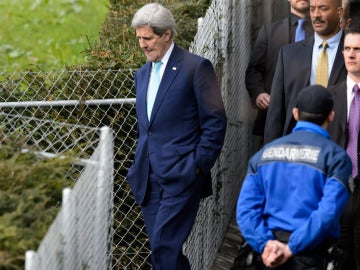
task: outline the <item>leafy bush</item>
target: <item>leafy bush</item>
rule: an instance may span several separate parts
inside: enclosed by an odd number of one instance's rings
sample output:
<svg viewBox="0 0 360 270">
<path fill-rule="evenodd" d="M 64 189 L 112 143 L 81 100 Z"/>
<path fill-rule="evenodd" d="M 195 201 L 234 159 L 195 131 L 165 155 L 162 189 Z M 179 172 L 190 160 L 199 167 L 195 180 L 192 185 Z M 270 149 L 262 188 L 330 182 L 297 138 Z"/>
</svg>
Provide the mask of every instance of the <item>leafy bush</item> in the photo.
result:
<svg viewBox="0 0 360 270">
<path fill-rule="evenodd" d="M 22 153 L 20 143 L 7 142 L 0 145 L 0 199 L 0 269 L 23 269 L 25 251 L 31 249 L 36 250 L 50 225 L 58 212 L 59 206 L 61 202 L 62 189 L 72 185 L 72 181 L 66 179 L 65 175 L 66 171 L 70 168 L 71 158 L 60 159 L 56 158 L 50 159 L 41 159 L 30 152 Z"/>
<path fill-rule="evenodd" d="M 97 43 L 86 52 L 89 54 L 88 62 L 90 66 L 110 68 L 137 68 L 145 62 L 145 58 L 143 53 L 139 47 L 135 34 L 135 30 L 131 26 L 131 20 L 136 11 L 143 5 L 155 1 L 137 0 L 110 0 L 110 5 L 106 20 L 103 25 Z M 173 39 L 177 44 L 185 49 L 188 49 L 197 31 L 197 18 L 204 16 L 211 0 L 184 1 L 180 0 L 157 1 L 166 7 L 173 13 L 177 26 L 177 33 Z"/>
</svg>

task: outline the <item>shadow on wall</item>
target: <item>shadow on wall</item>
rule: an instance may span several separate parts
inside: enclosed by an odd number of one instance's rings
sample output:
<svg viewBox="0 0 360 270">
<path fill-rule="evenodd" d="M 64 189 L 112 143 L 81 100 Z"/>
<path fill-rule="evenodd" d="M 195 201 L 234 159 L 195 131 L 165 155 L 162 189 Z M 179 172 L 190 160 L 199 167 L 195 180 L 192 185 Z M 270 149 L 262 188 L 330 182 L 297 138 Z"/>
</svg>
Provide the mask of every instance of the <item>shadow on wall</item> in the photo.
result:
<svg viewBox="0 0 360 270">
<path fill-rule="evenodd" d="M 352 19 L 352 23 L 355 24 L 360 24 L 360 0 L 354 0 L 350 1 L 350 16 Z"/>
<path fill-rule="evenodd" d="M 290 6 L 288 0 L 265 0 L 267 1 L 259 0 L 252 0 L 252 8 L 251 13 L 253 14 L 253 18 L 251 27 L 251 31 L 253 34 L 251 37 L 251 41 L 254 46 L 258 31 L 263 24 L 269 23 L 285 17 L 289 15 Z"/>
</svg>

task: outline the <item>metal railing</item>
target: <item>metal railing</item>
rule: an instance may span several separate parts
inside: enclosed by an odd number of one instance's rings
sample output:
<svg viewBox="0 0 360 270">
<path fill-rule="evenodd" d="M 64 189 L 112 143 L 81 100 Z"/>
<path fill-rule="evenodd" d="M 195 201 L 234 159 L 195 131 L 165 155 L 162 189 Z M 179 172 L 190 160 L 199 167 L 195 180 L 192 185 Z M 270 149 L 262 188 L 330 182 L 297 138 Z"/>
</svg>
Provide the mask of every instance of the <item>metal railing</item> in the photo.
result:
<svg viewBox="0 0 360 270">
<path fill-rule="evenodd" d="M 100 133 L 100 139 L 99 144 L 83 169 L 73 188 L 67 188 L 63 190 L 63 199 L 61 209 L 38 248 L 37 252 L 30 250 L 26 252 L 25 270 L 59 270 L 66 269 L 70 270 L 85 269 L 110 269 L 111 247 L 112 240 L 111 235 L 113 200 L 113 144 L 112 131 L 107 127 L 102 127 Z"/>
</svg>

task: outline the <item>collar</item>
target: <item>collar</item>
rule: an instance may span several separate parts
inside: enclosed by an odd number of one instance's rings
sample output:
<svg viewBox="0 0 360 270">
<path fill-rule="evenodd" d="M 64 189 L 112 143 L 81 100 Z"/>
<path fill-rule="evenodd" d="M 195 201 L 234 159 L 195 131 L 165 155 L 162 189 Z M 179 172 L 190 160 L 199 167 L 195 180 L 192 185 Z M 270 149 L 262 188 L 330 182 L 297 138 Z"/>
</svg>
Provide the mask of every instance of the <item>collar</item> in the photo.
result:
<svg viewBox="0 0 360 270">
<path fill-rule="evenodd" d="M 337 46 L 339 43 L 341 39 L 343 32 L 341 29 L 340 30 L 337 34 L 330 38 L 326 40 L 328 44 L 328 47 L 331 49 Z M 323 39 L 319 37 L 319 36 L 315 31 L 314 34 L 314 44 L 316 48 L 318 48 L 322 45 Z"/>
<path fill-rule="evenodd" d="M 172 41 L 171 45 L 161 60 L 161 61 L 163 64 L 162 63 L 162 68 L 164 68 L 164 70 L 166 66 L 168 61 L 169 61 L 170 56 L 174 48 L 174 44 Z M 154 66 L 154 63 L 153 64 Z"/>
<path fill-rule="evenodd" d="M 299 19 L 301 19 L 300 17 L 292 13 L 291 12 L 289 16 L 290 24 L 295 27 L 296 27 Z M 309 26 L 312 30 L 311 20 L 310 22 L 310 17 L 308 16 L 302 19 L 305 19 L 304 22 L 303 26 L 304 28 Z"/>
<path fill-rule="evenodd" d="M 302 131 L 307 131 L 319 134 L 324 137 L 330 139 L 330 136 L 328 132 L 320 126 L 316 124 L 306 121 L 298 121 L 296 125 L 293 130 L 293 132 Z"/>
<path fill-rule="evenodd" d="M 348 97 L 352 97 L 353 93 L 353 91 L 352 90 L 355 85 L 356 84 L 358 84 L 353 80 L 351 79 L 349 75 L 348 75 L 346 80 L 347 90 L 347 95 Z M 350 100 L 351 100 L 351 98 L 347 99 Z"/>
<path fill-rule="evenodd" d="M 292 13 L 291 12 L 289 16 L 290 24 L 293 26 L 297 25 L 298 20 L 301 19 L 300 17 Z M 304 23 L 309 21 L 311 19 L 308 17 L 303 18 L 305 19 Z"/>
<path fill-rule="evenodd" d="M 346 83 L 346 87 L 347 103 L 347 117 L 349 117 L 349 114 L 351 102 L 354 96 L 353 89 L 353 88 L 357 83 L 353 80 L 351 79 L 349 75 L 347 75 Z"/>
<path fill-rule="evenodd" d="M 290 13 L 289 17 L 291 25 L 294 26 L 298 23 L 297 22 L 300 18 L 300 17 L 292 13 Z"/>
</svg>

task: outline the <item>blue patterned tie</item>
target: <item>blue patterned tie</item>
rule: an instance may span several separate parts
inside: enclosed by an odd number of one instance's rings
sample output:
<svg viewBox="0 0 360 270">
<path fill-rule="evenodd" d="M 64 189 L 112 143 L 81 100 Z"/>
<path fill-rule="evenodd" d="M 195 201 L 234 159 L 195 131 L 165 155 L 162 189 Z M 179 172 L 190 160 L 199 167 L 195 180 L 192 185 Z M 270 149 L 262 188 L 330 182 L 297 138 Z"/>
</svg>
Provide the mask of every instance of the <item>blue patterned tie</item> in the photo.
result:
<svg viewBox="0 0 360 270">
<path fill-rule="evenodd" d="M 151 76 L 149 83 L 147 95 L 147 111 L 148 119 L 150 120 L 152 110 L 160 83 L 160 68 L 162 64 L 162 63 L 160 60 L 159 62 L 155 62 L 153 68 Z"/>
<path fill-rule="evenodd" d="M 350 105 L 348 125 L 348 144 L 346 150 L 351 159 L 353 167 L 352 172 L 352 176 L 355 177 L 358 175 L 358 136 L 359 132 L 360 114 L 360 97 L 359 86 L 356 84 L 353 88 L 354 96 L 352 100 Z"/>
<path fill-rule="evenodd" d="M 295 38 L 295 42 L 300 41 L 304 39 L 305 39 L 305 32 L 302 26 L 305 19 L 302 18 L 298 20 L 298 24 L 296 29 Z"/>
</svg>

